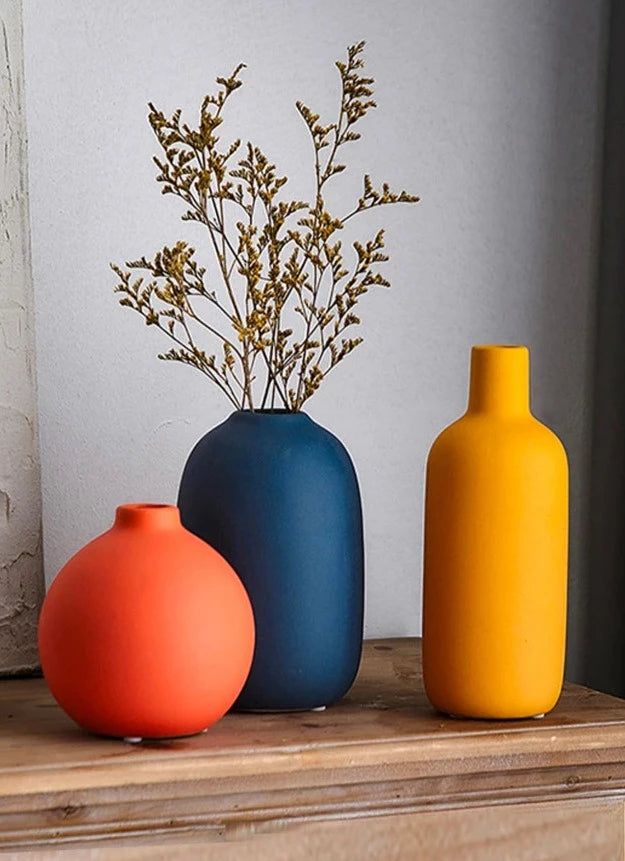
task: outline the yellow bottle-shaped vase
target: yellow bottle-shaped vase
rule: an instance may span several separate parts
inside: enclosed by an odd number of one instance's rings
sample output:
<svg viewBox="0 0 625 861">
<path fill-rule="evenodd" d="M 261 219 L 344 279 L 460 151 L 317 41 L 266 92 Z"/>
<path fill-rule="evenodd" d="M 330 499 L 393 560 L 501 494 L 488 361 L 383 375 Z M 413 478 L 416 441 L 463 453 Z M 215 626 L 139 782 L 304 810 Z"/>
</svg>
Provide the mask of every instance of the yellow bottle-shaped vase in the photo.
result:
<svg viewBox="0 0 625 861">
<path fill-rule="evenodd" d="M 426 693 L 435 708 L 457 716 L 498 719 L 535 717 L 553 709 L 562 688 L 565 648 L 568 528 L 568 470 L 565 450 L 556 435 L 531 415 L 529 403 L 529 352 L 525 346 L 477 346 L 472 349 L 469 403 L 467 412 L 438 436 L 427 459 L 424 554 L 423 663 Z"/>
</svg>

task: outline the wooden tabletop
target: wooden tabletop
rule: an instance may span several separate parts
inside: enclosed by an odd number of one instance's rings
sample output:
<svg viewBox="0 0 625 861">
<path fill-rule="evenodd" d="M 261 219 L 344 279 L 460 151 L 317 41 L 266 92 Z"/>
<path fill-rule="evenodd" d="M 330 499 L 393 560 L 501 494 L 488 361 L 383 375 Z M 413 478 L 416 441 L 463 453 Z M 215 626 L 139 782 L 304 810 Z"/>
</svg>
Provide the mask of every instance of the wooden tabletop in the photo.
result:
<svg viewBox="0 0 625 861">
<path fill-rule="evenodd" d="M 498 722 L 454 720 L 435 712 L 425 699 L 420 672 L 420 645 L 416 639 L 367 641 L 359 676 L 349 696 L 324 712 L 277 714 L 230 714 L 203 736 L 132 746 L 120 741 L 92 737 L 78 728 L 58 709 L 41 679 L 0 681 L 0 848 L 52 844 L 62 841 L 97 841 L 117 836 L 129 839 L 148 834 L 203 834 L 217 839 L 253 829 L 257 833 L 281 830 L 299 822 L 322 822 L 330 819 L 569 799 L 623 799 L 625 795 L 625 701 L 568 684 L 555 711 L 541 720 Z"/>
</svg>

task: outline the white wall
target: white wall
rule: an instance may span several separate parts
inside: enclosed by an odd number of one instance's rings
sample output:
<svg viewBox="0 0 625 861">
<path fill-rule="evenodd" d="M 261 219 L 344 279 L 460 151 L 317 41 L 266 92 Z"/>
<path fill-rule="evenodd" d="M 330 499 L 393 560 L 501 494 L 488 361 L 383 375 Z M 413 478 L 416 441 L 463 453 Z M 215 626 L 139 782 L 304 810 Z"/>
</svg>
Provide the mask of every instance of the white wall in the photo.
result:
<svg viewBox="0 0 625 861">
<path fill-rule="evenodd" d="M 376 79 L 379 108 L 366 122 L 364 141 L 354 147 L 344 194 L 358 192 L 363 171 L 422 195 L 419 207 L 389 209 L 369 223 L 387 225 L 393 290 L 369 296 L 364 306 L 366 344 L 339 369 L 309 405 L 309 413 L 344 439 L 358 467 L 364 498 L 367 541 L 367 630 L 369 635 L 404 634 L 419 630 L 423 468 L 434 434 L 464 409 L 470 344 L 477 342 L 525 342 L 533 349 L 534 410 L 560 433 L 568 448 L 573 471 L 572 574 L 578 579 L 582 548 L 598 177 L 605 3 L 586 0 L 393 0 L 389 2 L 276 0 L 129 0 L 78 4 L 70 0 L 26 1 L 25 26 L 32 222 L 37 310 L 46 564 L 49 579 L 79 545 L 108 525 L 116 502 L 148 498 L 174 500 L 183 461 L 196 439 L 229 412 L 223 397 L 191 369 L 158 362 L 154 354 L 165 346 L 160 334 L 117 306 L 108 262 L 133 258 L 188 234 L 175 199 L 159 195 L 150 158 L 156 149 L 144 116 L 148 99 L 169 111 L 179 106 L 194 111 L 214 78 L 244 59 L 246 86 L 236 95 L 227 130 L 256 140 L 292 179 L 294 193 L 308 193 L 311 185 L 309 140 L 292 104 L 299 97 L 326 113 L 336 104 L 337 80 L 333 62 L 350 42 L 368 39 L 368 67 Z"/>
</svg>

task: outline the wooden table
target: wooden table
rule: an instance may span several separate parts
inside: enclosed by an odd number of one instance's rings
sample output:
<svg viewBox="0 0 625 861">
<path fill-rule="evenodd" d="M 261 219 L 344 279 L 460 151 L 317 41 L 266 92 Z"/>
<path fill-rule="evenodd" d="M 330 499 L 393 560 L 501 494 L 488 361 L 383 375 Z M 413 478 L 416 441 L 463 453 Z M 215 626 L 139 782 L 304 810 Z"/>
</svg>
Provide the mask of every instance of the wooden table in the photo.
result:
<svg viewBox="0 0 625 861">
<path fill-rule="evenodd" d="M 41 679 L 0 681 L 0 848 L 15 858 L 235 859 L 239 861 L 333 859 L 477 859 L 538 861 L 569 858 L 613 861 L 624 858 L 625 747 L 625 702 L 578 686 L 567 685 L 557 709 L 542 721 L 476 722 L 449 719 L 431 710 L 422 688 L 418 640 L 368 641 L 358 679 L 348 698 L 328 711 L 271 715 L 231 714 L 203 736 L 138 746 L 92 737 L 73 725 L 55 705 Z"/>
</svg>

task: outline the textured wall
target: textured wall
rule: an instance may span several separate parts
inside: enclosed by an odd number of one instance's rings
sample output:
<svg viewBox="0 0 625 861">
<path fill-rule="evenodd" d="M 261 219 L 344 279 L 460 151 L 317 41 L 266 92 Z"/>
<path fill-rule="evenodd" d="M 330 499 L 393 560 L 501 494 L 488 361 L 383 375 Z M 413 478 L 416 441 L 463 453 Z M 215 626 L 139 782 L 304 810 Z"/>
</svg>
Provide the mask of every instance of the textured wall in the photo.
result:
<svg viewBox="0 0 625 861">
<path fill-rule="evenodd" d="M 215 0 L 111 0 L 107 3 L 25 0 L 25 29 L 34 267 L 36 294 L 47 574 L 50 579 L 73 550 L 109 524 L 115 503 L 134 498 L 174 499 L 185 456 L 199 436 L 229 413 L 227 403 L 196 371 L 155 360 L 164 343 L 159 333 L 116 305 L 108 261 L 129 259 L 185 236 L 206 245 L 193 226 L 180 223 L 177 201 L 159 195 L 150 158 L 156 148 L 145 119 L 148 99 L 169 111 L 180 105 L 193 112 L 214 78 L 243 60 L 249 65 L 222 132 L 258 141 L 290 177 L 293 195 L 311 193 L 310 143 L 293 103 L 300 97 L 325 116 L 335 109 L 338 84 L 333 62 L 350 42 L 366 38 L 368 67 L 377 80 L 378 109 L 363 122 L 363 138 L 349 153 L 350 171 L 338 178 L 335 204 L 359 192 L 363 172 L 421 194 L 422 204 L 371 214 L 366 230 L 386 225 L 393 290 L 371 293 L 362 304 L 364 345 L 336 371 L 309 404 L 309 413 L 344 439 L 356 463 L 363 490 L 367 547 L 367 631 L 371 636 L 419 631 L 423 472 L 427 450 L 436 433 L 464 409 L 470 345 L 481 342 L 525 342 L 532 348 L 534 411 L 557 430 L 569 449 L 572 471 L 572 614 L 577 615 L 585 516 L 588 428 L 606 3 L 580 0 Z"/>
<path fill-rule="evenodd" d="M 40 478 L 35 398 L 33 295 L 31 277 L 27 187 L 27 157 L 24 97 L 21 3 L 16 0 L 0 0 L 0 674 L 28 671 L 37 665 L 36 634 L 37 615 L 43 591 L 41 528 Z"/>
</svg>

